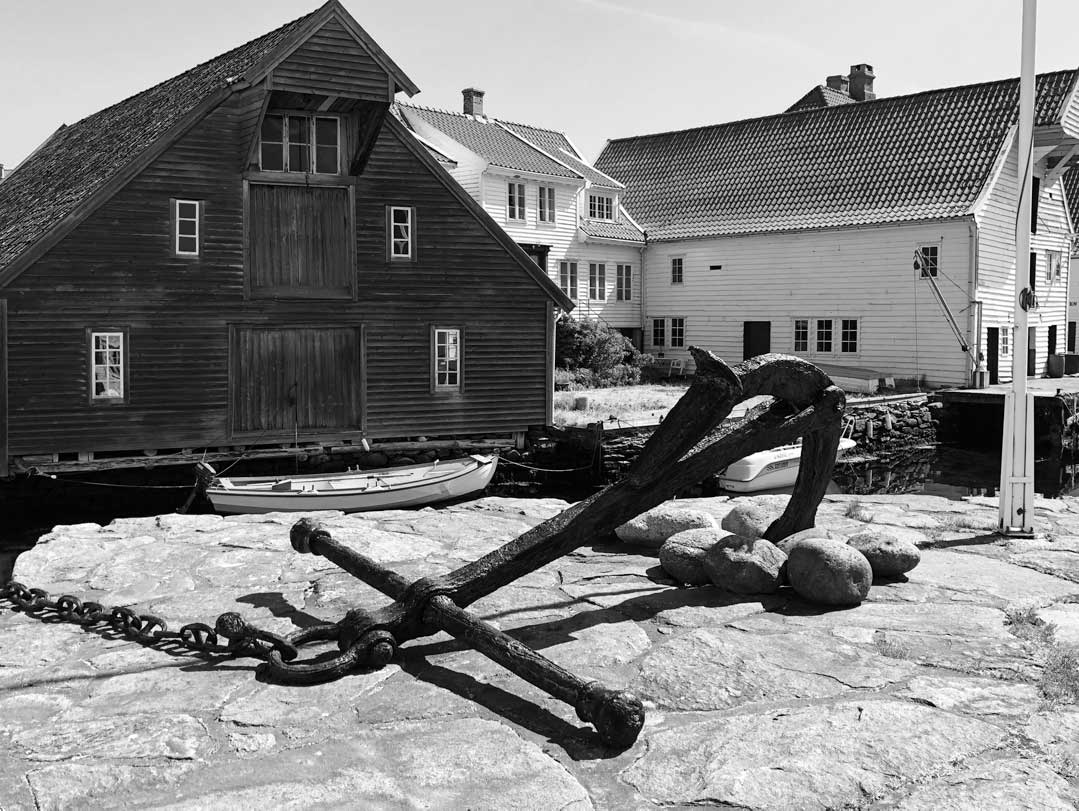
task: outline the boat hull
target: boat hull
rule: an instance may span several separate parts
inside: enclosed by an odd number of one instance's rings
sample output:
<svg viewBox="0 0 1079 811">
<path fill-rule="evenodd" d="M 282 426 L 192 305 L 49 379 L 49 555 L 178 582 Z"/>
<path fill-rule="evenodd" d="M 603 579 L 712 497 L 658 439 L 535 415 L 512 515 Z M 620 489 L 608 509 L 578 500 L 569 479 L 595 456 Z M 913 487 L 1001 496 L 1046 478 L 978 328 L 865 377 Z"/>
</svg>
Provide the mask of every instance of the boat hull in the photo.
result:
<svg viewBox="0 0 1079 811">
<path fill-rule="evenodd" d="M 801 445 L 793 444 L 749 455 L 729 465 L 718 477 L 719 486 L 726 490 L 736 492 L 753 492 L 790 487 L 795 484 L 800 464 Z M 837 453 L 837 461 L 857 444 L 849 438 L 841 438 Z"/>
<path fill-rule="evenodd" d="M 347 513 L 421 506 L 460 498 L 484 489 L 492 478 L 498 461 L 496 456 L 474 456 L 464 460 L 328 475 L 277 477 L 217 478 L 207 489 L 206 493 L 216 511 L 227 514 L 339 510 Z"/>
</svg>

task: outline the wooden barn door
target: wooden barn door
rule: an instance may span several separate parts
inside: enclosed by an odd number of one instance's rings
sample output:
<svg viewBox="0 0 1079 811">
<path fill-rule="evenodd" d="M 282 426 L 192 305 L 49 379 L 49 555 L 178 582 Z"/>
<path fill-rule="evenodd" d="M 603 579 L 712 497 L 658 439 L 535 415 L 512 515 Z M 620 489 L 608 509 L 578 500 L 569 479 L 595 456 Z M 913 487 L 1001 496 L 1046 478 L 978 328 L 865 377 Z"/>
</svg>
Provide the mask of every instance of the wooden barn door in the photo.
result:
<svg viewBox="0 0 1079 811">
<path fill-rule="evenodd" d="M 8 384 L 7 361 L 8 352 L 7 301 L 0 298 L 0 476 L 10 476 L 9 463 L 8 418 Z"/>
<path fill-rule="evenodd" d="M 988 375 L 988 381 L 991 386 L 999 383 L 999 365 L 1000 331 L 999 327 L 988 327 L 986 335 L 986 360 Z"/>
<path fill-rule="evenodd" d="M 230 370 L 232 392 L 231 423 L 233 436 L 252 438 L 264 436 L 268 439 L 332 436 L 362 431 L 363 426 L 361 330 L 357 327 L 237 327 L 232 328 Z"/>
</svg>

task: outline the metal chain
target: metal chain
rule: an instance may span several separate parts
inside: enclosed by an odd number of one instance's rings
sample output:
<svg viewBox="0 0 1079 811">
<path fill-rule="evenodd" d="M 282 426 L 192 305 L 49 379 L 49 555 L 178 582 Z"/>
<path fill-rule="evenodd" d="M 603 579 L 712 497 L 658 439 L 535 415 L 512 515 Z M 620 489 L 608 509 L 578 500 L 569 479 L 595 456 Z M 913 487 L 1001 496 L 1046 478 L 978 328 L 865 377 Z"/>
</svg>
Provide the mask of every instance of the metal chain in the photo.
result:
<svg viewBox="0 0 1079 811">
<path fill-rule="evenodd" d="M 173 632 L 168 630 L 167 622 L 154 614 L 138 614 L 125 606 L 107 607 L 97 602 L 83 601 L 71 595 L 62 595 L 54 601 L 44 589 L 26 587 L 20 582 L 12 581 L 0 589 L 0 595 L 31 616 L 52 611 L 59 619 L 87 626 L 103 623 L 130 639 L 145 645 L 176 645 L 200 653 L 234 656 L 249 656 L 267 661 L 272 653 L 287 663 L 298 656 L 297 647 L 284 637 L 258 628 L 248 623 L 236 612 L 226 612 L 218 617 L 213 627 L 203 623 L 190 623 Z M 223 636 L 227 643 L 220 643 Z"/>
</svg>

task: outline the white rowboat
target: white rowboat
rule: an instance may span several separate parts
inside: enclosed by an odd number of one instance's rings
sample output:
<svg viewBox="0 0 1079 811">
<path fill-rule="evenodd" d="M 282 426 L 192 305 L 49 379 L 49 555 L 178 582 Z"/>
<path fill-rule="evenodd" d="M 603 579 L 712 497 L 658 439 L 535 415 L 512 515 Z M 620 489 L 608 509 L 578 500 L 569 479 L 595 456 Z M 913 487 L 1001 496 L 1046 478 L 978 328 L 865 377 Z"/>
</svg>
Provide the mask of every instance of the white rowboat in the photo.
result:
<svg viewBox="0 0 1079 811">
<path fill-rule="evenodd" d="M 253 513 L 334 510 L 353 512 L 420 506 L 462 497 L 485 488 L 492 478 L 498 462 L 498 456 L 473 455 L 465 458 L 389 468 L 284 477 L 223 477 L 215 475 L 205 491 L 216 511 L 222 513 Z"/>
<path fill-rule="evenodd" d="M 737 492 L 753 492 L 794 486 L 800 465 L 801 443 L 795 443 L 781 446 L 749 455 L 732 463 L 718 475 L 719 486 L 726 490 Z M 847 436 L 840 439 L 837 454 L 837 461 L 857 445 L 855 441 Z"/>
</svg>

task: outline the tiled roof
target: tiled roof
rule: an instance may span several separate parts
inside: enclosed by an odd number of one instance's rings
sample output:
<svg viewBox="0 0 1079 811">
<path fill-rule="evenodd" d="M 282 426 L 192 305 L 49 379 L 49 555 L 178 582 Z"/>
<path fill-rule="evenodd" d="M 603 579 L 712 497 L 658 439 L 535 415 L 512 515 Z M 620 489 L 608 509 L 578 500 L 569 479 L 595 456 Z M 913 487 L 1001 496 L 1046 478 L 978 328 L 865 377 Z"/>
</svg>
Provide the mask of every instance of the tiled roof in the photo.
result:
<svg viewBox="0 0 1079 811">
<path fill-rule="evenodd" d="M 1072 167 L 1063 175 L 1062 182 L 1064 187 L 1073 230 L 1079 233 L 1079 167 Z"/>
<path fill-rule="evenodd" d="M 564 163 L 583 176 L 594 186 L 617 190 L 622 188 L 622 184 L 600 172 L 584 161 L 568 139 L 563 133 L 523 124 L 498 120 L 497 123 L 513 131 L 559 161 Z"/>
<path fill-rule="evenodd" d="M 452 168 L 457 166 L 457 162 L 439 150 L 432 144 L 417 133 L 408 120 L 403 116 L 397 103 L 390 105 L 389 112 L 426 150 L 436 160 L 446 168 Z"/>
<path fill-rule="evenodd" d="M 622 202 L 652 239 L 664 240 L 954 217 L 968 213 L 990 174 L 1009 127 L 1017 120 L 1018 79 L 920 93 L 679 131 L 610 141 L 596 161 L 597 167 L 626 184 Z M 1035 117 L 1038 126 L 1058 122 L 1078 72 L 1070 70 L 1038 76 Z"/>
<path fill-rule="evenodd" d="M 578 178 L 578 174 L 492 121 L 479 120 L 471 116 L 410 105 L 399 104 L 406 117 L 414 114 L 473 152 L 483 157 L 493 165 L 508 169 L 568 178 Z"/>
<path fill-rule="evenodd" d="M 603 221 L 584 218 L 580 222 L 581 230 L 586 234 L 593 237 L 605 239 L 620 240 L 637 243 L 644 243 L 644 233 L 627 221 L 615 222 Z"/>
<path fill-rule="evenodd" d="M 818 85 L 809 91 L 784 112 L 791 112 L 856 103 L 849 95 L 825 85 Z"/>
<path fill-rule="evenodd" d="M 93 195 L 169 129 L 184 119 L 189 113 L 270 54 L 316 12 L 311 13 L 164 82 L 58 131 L 0 185 L 0 270 Z"/>
</svg>

